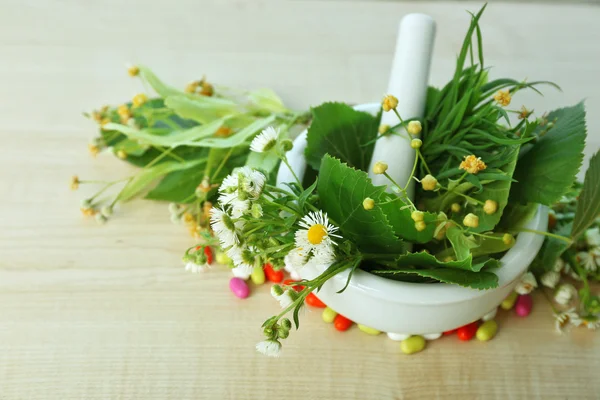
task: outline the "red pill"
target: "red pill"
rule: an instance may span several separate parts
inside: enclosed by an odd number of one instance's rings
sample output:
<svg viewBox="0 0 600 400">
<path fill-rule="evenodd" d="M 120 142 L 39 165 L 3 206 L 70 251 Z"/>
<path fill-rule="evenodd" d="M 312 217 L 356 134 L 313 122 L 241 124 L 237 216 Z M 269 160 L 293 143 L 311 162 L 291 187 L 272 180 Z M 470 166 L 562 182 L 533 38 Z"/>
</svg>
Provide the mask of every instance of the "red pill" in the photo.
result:
<svg viewBox="0 0 600 400">
<path fill-rule="evenodd" d="M 450 335 L 454 334 L 457 330 L 458 329 L 454 329 L 447 331 L 443 332 L 443 335 Z"/>
<path fill-rule="evenodd" d="M 524 295 L 520 295 L 517 300 L 515 306 L 515 311 L 518 316 L 522 317 L 526 317 L 530 314 L 532 310 L 533 302 L 531 295 L 528 294 Z"/>
<path fill-rule="evenodd" d="M 345 331 L 349 329 L 352 326 L 353 322 L 347 318 L 339 314 L 335 317 L 334 322 L 334 326 L 336 330 L 341 331 Z"/>
<path fill-rule="evenodd" d="M 304 286 L 298 285 L 292 285 L 297 281 L 295 281 L 291 279 L 286 279 L 282 282 L 284 286 L 285 285 L 289 286 L 294 290 L 297 292 L 300 292 L 303 288 L 304 290 Z"/>
<path fill-rule="evenodd" d="M 307 296 L 305 300 L 306 304 L 313 307 L 321 308 L 325 308 L 326 304 L 321 301 L 313 292 L 312 292 L 307 295 Z"/>
<path fill-rule="evenodd" d="M 460 340 L 464 341 L 468 341 L 472 339 L 475 335 L 477 331 L 478 327 L 478 322 L 474 322 L 467 325 L 461 327 L 457 329 L 457 335 Z"/>
<path fill-rule="evenodd" d="M 274 270 L 271 264 L 264 264 L 263 268 L 265 273 L 266 278 L 270 281 L 275 283 L 279 283 L 283 282 L 284 274 L 282 270 Z"/>
</svg>

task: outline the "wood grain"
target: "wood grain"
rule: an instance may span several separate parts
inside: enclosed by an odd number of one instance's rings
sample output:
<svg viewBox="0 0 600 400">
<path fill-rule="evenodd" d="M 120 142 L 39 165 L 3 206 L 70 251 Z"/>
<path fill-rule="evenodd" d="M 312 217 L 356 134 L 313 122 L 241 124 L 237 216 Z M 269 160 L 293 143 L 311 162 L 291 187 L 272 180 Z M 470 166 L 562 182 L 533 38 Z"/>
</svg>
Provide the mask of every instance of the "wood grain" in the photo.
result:
<svg viewBox="0 0 600 400">
<path fill-rule="evenodd" d="M 193 243 L 182 227 L 170 224 L 166 205 L 142 201 L 125 204 L 105 227 L 82 218 L 77 206 L 90 187 L 75 193 L 68 191 L 68 180 L 74 172 L 87 179 L 107 179 L 131 173 L 132 169 L 107 154 L 90 160 L 85 147 L 95 128 L 78 113 L 105 103 L 118 103 L 143 89 L 127 77 L 122 66 L 127 61 L 149 64 L 166 81 L 179 86 L 206 73 L 210 80 L 227 86 L 272 87 L 292 106 L 301 109 L 325 100 L 364 102 L 378 100 L 385 89 L 398 19 L 407 12 L 429 12 L 439 23 L 431 81 L 439 85 L 449 78 L 468 18 L 464 8 L 477 9 L 478 3 L 282 1 L 278 2 L 160 1 L 130 2 L 24 1 L 11 0 L 0 3 L 0 227 L 0 399 L 260 399 L 270 397 L 317 399 L 477 398 L 546 399 L 598 398 L 600 358 L 598 335 L 581 329 L 565 336 L 554 333 L 550 309 L 538 295 L 533 314 L 525 320 L 505 312 L 499 314 L 500 333 L 494 341 L 462 343 L 450 336 L 430 343 L 426 352 L 410 357 L 402 355 L 397 344 L 384 337 L 369 337 L 354 329 L 342 335 L 320 321 L 319 312 L 304 312 L 301 331 L 291 333 L 282 359 L 267 359 L 253 352 L 262 321 L 278 309 L 264 287 L 256 289 L 247 301 L 236 300 L 227 290 L 227 271 L 218 270 L 199 276 L 186 275 L 178 261 L 183 249 Z M 557 81 L 565 92 L 560 94 L 548 89 L 545 98 L 527 94 L 514 99 L 538 110 L 562 106 L 587 98 L 589 136 L 587 157 L 600 148 L 599 56 L 597 43 L 600 8 L 589 6 L 559 6 L 493 3 L 484 17 L 483 32 L 493 77 L 507 75 Z"/>
</svg>

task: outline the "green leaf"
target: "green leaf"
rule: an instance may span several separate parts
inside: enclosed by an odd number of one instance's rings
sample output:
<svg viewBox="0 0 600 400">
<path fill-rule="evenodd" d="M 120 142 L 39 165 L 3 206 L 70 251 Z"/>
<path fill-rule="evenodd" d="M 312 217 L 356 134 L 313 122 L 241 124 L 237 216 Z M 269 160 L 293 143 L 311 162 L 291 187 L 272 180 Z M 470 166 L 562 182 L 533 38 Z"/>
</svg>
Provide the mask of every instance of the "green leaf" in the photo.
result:
<svg viewBox="0 0 600 400">
<path fill-rule="evenodd" d="M 467 258 L 471 255 L 471 250 L 479 245 L 477 243 L 472 236 L 468 237 L 462 232 L 462 230 L 455 226 L 452 226 L 447 230 L 446 235 L 452 246 L 454 250 L 457 260 L 463 260 Z"/>
<path fill-rule="evenodd" d="M 165 98 L 171 95 L 186 95 L 182 92 L 165 84 L 148 68 L 144 66 L 138 66 L 140 73 L 140 77 L 150 85 L 161 97 Z"/>
<path fill-rule="evenodd" d="M 498 225 L 501 229 L 510 233 L 518 232 L 519 229 L 525 226 L 528 221 L 534 216 L 538 209 L 539 205 L 534 203 L 530 203 L 523 205 L 515 203 L 512 203 L 507 205 L 503 213 L 501 221 Z"/>
<path fill-rule="evenodd" d="M 465 270 L 447 268 L 425 269 L 410 269 L 406 268 L 392 271 L 386 270 L 379 270 L 371 271 L 371 273 L 385 277 L 390 279 L 394 279 L 394 275 L 400 274 L 400 280 L 402 274 L 414 274 L 422 277 L 431 278 L 444 283 L 455 284 L 465 287 L 481 290 L 494 288 L 498 286 L 498 277 L 494 273 L 487 271 L 476 272 Z"/>
<path fill-rule="evenodd" d="M 314 168 L 318 169 L 325 154 L 328 154 L 339 159 L 350 166 L 364 171 L 369 168 L 375 142 L 365 145 L 377 137 L 380 114 L 375 117 L 365 112 L 357 111 L 344 103 L 325 103 L 312 109 L 313 117 L 312 123 L 308 130 L 307 145 L 305 152 L 307 163 Z"/>
<path fill-rule="evenodd" d="M 402 241 L 395 236 L 394 232 L 382 210 L 377 208 L 368 211 L 363 208 L 363 201 L 367 196 L 377 201 L 386 187 L 374 187 L 365 172 L 356 170 L 325 154 L 321 163 L 317 189 L 321 207 L 339 228 L 343 237 L 350 240 L 356 244 L 358 248 L 364 252 L 395 254 L 403 253 L 405 249 Z"/>
<path fill-rule="evenodd" d="M 196 198 L 190 200 L 190 196 L 194 195 L 196 187 L 200 184 L 204 175 L 204 168 L 196 165 L 187 169 L 171 172 L 164 176 L 158 185 L 146 194 L 145 198 L 151 200 L 166 201 L 178 203 L 188 203 Z"/>
<path fill-rule="evenodd" d="M 543 135 L 533 147 L 520 158 L 513 177 L 518 181 L 511 191 L 511 201 L 540 203 L 546 205 L 551 205 L 567 192 L 573 183 L 582 162 L 586 135 L 585 110 L 583 102 L 573 106 L 552 111 L 547 117 L 548 121 L 553 122 L 554 126 Z M 538 134 L 548 127 L 539 127 L 535 130 Z"/>
<path fill-rule="evenodd" d="M 424 221 L 426 224 L 426 229 L 420 232 L 416 230 L 415 223 L 411 217 L 411 210 L 408 208 L 402 208 L 407 205 L 397 196 L 393 201 L 389 201 L 385 195 L 382 199 L 384 204 L 376 204 L 383 212 L 387 216 L 389 223 L 398 237 L 411 242 L 426 243 L 433 239 L 436 226 L 437 215 L 428 212 L 424 212 Z"/>
<path fill-rule="evenodd" d="M 210 137 L 197 141 L 189 145 L 195 145 L 203 147 L 222 148 L 229 148 L 239 146 L 245 144 L 248 139 L 272 123 L 276 118 L 275 114 L 268 117 L 258 119 L 244 128 L 229 137 L 221 138 Z"/>
<path fill-rule="evenodd" d="M 149 146 L 147 145 L 141 145 L 138 141 L 129 139 L 124 139 L 113 145 L 113 151 L 116 155 L 120 151 L 124 151 L 127 156 L 140 156 L 144 154 L 148 150 Z"/>
<path fill-rule="evenodd" d="M 182 95 L 173 95 L 165 98 L 165 105 L 174 111 L 179 117 L 196 121 L 202 124 L 206 124 L 218 119 L 235 115 L 240 112 L 236 103 L 226 99 L 206 96 L 198 96 L 194 98 L 190 98 Z"/>
<path fill-rule="evenodd" d="M 488 200 L 496 201 L 498 205 L 497 211 L 493 214 L 489 215 L 484 212 L 483 207 L 476 207 L 473 213 L 479 217 L 479 227 L 471 229 L 476 232 L 483 232 L 493 230 L 500 220 L 502 216 L 504 209 L 508 203 L 508 200 L 512 183 L 510 180 L 499 180 L 483 185 L 483 190 L 470 195 L 481 202 Z M 509 161 L 500 169 L 508 176 L 512 176 L 516 165 L 519 152 L 519 146 L 514 146 L 510 154 L 507 158 Z"/>
<path fill-rule="evenodd" d="M 576 212 L 571 233 L 571 237 L 575 239 L 585 232 L 588 227 L 592 225 L 597 217 L 600 216 L 600 152 L 596 152 L 596 154 L 591 158 L 589 166 L 586 172 L 584 183 L 578 199 Z"/>
<path fill-rule="evenodd" d="M 412 267 L 435 268 L 451 268 L 477 272 L 485 265 L 473 265 L 471 256 L 469 253 L 464 259 L 448 261 L 445 262 L 440 260 L 433 255 L 423 251 L 424 252 L 408 253 L 400 256 L 394 260 L 395 268 Z"/>
<path fill-rule="evenodd" d="M 148 168 L 143 169 L 137 173 L 133 179 L 127 183 L 127 184 L 120 193 L 118 197 L 120 201 L 128 201 L 140 193 L 156 180 L 162 176 L 174 171 L 186 169 L 196 166 L 205 161 L 202 159 L 198 160 L 183 162 L 171 161 L 167 161 Z"/>
<path fill-rule="evenodd" d="M 262 88 L 250 92 L 248 95 L 249 98 L 255 105 L 264 110 L 273 113 L 284 113 L 288 111 L 280 97 L 272 90 L 267 88 Z"/>
</svg>

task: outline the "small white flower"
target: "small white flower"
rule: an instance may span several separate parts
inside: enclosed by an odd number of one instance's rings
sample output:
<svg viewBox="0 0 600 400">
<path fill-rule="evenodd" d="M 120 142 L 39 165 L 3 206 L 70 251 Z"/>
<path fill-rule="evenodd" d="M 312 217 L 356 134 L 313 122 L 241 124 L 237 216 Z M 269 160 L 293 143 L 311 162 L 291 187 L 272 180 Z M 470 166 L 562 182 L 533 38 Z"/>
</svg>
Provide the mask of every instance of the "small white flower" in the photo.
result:
<svg viewBox="0 0 600 400">
<path fill-rule="evenodd" d="M 569 323 L 578 318 L 574 308 L 572 308 L 564 312 L 554 313 L 555 323 L 555 328 L 557 332 L 562 333 L 563 330 Z"/>
<path fill-rule="evenodd" d="M 296 272 L 302 268 L 306 264 L 307 260 L 306 254 L 302 250 L 296 249 L 292 249 L 284 258 L 285 270 L 288 272 Z"/>
<path fill-rule="evenodd" d="M 187 262 L 185 265 L 185 270 L 191 272 L 195 274 L 206 271 L 208 267 L 206 266 L 208 265 L 200 265 L 193 262 Z"/>
<path fill-rule="evenodd" d="M 596 263 L 596 265 L 600 267 L 600 247 L 595 247 L 591 249 L 590 248 L 589 253 L 592 257 L 593 256 Z"/>
<path fill-rule="evenodd" d="M 241 265 L 235 267 L 231 270 L 234 277 L 240 278 L 245 280 L 249 278 L 252 272 L 253 268 L 253 267 L 247 264 L 239 264 Z"/>
<path fill-rule="evenodd" d="M 253 253 L 257 250 L 252 247 L 248 248 L 244 248 L 233 246 L 226 251 L 228 256 L 232 261 L 235 266 L 232 270 L 234 276 L 246 279 L 250 276 L 253 270 L 256 263 L 256 258 Z"/>
<path fill-rule="evenodd" d="M 588 329 L 593 330 L 600 328 L 600 319 L 597 319 L 599 318 L 594 316 L 590 316 L 588 317 L 584 317 L 580 318 L 580 325 L 586 326 Z"/>
<path fill-rule="evenodd" d="M 523 295 L 531 293 L 537 286 L 537 282 L 534 275 L 530 272 L 526 272 L 521 278 L 520 282 L 516 284 L 515 290 L 518 294 Z"/>
<path fill-rule="evenodd" d="M 585 233 L 585 240 L 589 247 L 593 247 L 600 246 L 600 228 L 598 227 L 594 227 L 596 228 L 588 229 Z"/>
<path fill-rule="evenodd" d="M 237 193 L 238 199 L 243 200 L 249 199 L 254 200 L 258 199 L 263 189 L 267 179 L 265 175 L 251 167 L 245 166 L 246 167 L 237 168 L 223 180 L 219 187 L 219 191 L 221 194 L 228 193 L 228 194 Z"/>
<path fill-rule="evenodd" d="M 239 232 L 244 227 L 244 221 L 233 221 L 231 217 L 224 209 L 213 207 L 210 212 L 211 216 L 211 225 L 223 248 L 235 246 L 240 243 Z"/>
<path fill-rule="evenodd" d="M 554 289 L 560 280 L 560 273 L 559 273 L 555 271 L 548 271 L 541 276 L 541 283 L 545 286 Z"/>
<path fill-rule="evenodd" d="M 595 272 L 597 269 L 596 261 L 594 257 L 594 256 L 587 252 L 578 252 L 576 256 L 581 265 L 588 271 L 591 272 Z"/>
<path fill-rule="evenodd" d="M 560 273 L 564 268 L 565 267 L 565 263 L 563 259 L 559 257 L 556 261 L 553 267 L 553 270 Z"/>
<path fill-rule="evenodd" d="M 554 295 L 554 300 L 558 303 L 562 305 L 566 305 L 571 302 L 571 301 L 577 294 L 577 290 L 572 284 L 564 283 L 559 286 L 556 291 Z"/>
<path fill-rule="evenodd" d="M 231 207 L 231 216 L 234 218 L 239 218 L 247 212 L 250 208 L 250 202 L 248 199 L 244 200 L 240 200 L 236 192 L 232 193 L 226 193 L 222 194 L 219 198 L 219 202 L 223 205 L 227 205 Z"/>
<path fill-rule="evenodd" d="M 277 130 L 270 126 L 269 126 L 253 139 L 250 146 L 250 150 L 254 152 L 261 153 L 266 152 L 270 150 L 277 144 L 278 132 Z"/>
<path fill-rule="evenodd" d="M 341 237 L 335 234 L 338 230 L 334 225 L 330 224 L 326 213 L 320 211 L 316 212 L 311 212 L 302 218 L 299 224 L 303 229 L 299 229 L 295 234 L 295 242 L 297 249 L 307 254 L 311 252 L 315 255 L 319 253 L 326 255 L 333 253 L 333 246 L 335 243 L 330 237 Z"/>
<path fill-rule="evenodd" d="M 285 290 L 282 290 L 281 287 L 275 285 L 271 287 L 271 294 L 279 303 L 281 307 L 285 309 L 292 304 L 295 300 L 295 292 L 289 289 Z"/>
<path fill-rule="evenodd" d="M 268 356 L 273 357 L 277 357 L 280 355 L 281 347 L 282 347 L 280 342 L 276 340 L 264 340 L 266 341 L 259 342 L 256 346 L 256 350 L 261 353 Z"/>
</svg>

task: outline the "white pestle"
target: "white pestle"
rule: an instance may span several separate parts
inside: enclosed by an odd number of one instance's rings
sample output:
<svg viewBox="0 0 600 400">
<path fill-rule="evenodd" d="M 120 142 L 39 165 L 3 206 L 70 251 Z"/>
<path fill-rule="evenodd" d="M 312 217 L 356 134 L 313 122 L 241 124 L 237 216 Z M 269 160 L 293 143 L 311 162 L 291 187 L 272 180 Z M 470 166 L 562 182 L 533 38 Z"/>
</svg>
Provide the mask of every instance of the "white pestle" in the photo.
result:
<svg viewBox="0 0 600 400">
<path fill-rule="evenodd" d="M 423 117 L 425 109 L 429 74 L 435 34 L 435 22 L 430 16 L 423 14 L 409 14 L 402 19 L 399 26 L 395 52 L 388 87 L 388 93 L 398 98 L 398 104 L 397 109 L 403 120 Z M 373 174 L 373 165 L 378 161 L 382 161 L 388 164 L 387 172 L 399 185 L 404 186 L 409 179 L 415 159 L 416 152 L 411 147 L 404 127 L 397 130 L 402 136 L 392 135 L 380 138 L 376 143 L 369 171 L 369 175 L 375 185 L 383 185 L 391 183 L 385 176 Z M 399 123 L 398 118 L 393 111 L 383 113 L 381 123 L 393 126 Z M 408 184 L 407 192 L 409 197 L 413 198 L 414 186 L 414 181 Z"/>
</svg>

